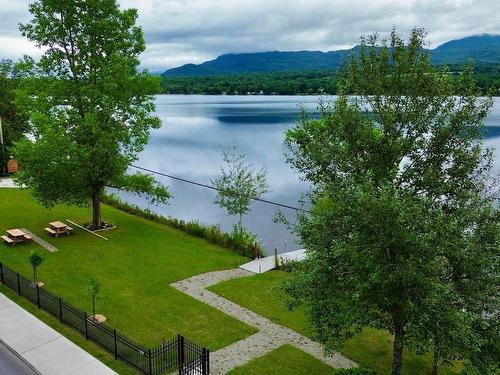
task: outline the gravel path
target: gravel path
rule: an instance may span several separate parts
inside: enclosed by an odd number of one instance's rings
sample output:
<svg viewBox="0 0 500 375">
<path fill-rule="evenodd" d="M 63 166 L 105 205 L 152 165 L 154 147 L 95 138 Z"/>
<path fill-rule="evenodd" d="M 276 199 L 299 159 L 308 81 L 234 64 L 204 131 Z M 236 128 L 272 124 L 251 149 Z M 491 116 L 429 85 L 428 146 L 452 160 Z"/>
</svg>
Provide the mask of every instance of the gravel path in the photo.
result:
<svg viewBox="0 0 500 375">
<path fill-rule="evenodd" d="M 226 280 L 253 275 L 251 272 L 241 269 L 211 272 L 199 275 L 171 284 L 171 286 L 247 324 L 257 328 L 259 332 L 219 350 L 211 353 L 211 374 L 224 374 L 233 368 L 241 365 L 252 359 L 265 354 L 285 344 L 291 344 L 330 365 L 336 368 L 342 368 L 357 367 L 355 363 L 339 353 L 335 353 L 331 356 L 325 356 L 322 345 L 298 333 L 291 329 L 275 323 L 264 317 L 205 289 L 210 286 Z"/>
</svg>

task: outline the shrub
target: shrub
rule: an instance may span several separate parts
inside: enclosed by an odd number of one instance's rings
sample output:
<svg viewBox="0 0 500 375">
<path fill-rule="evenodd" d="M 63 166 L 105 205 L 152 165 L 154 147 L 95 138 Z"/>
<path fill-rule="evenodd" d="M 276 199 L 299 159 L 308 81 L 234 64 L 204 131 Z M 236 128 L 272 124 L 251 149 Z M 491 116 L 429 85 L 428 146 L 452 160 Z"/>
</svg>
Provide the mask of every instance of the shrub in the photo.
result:
<svg viewBox="0 0 500 375">
<path fill-rule="evenodd" d="M 381 373 L 379 373 L 373 370 L 365 368 L 351 368 L 349 369 L 339 369 L 335 370 L 334 375 L 384 375 Z"/>
<path fill-rule="evenodd" d="M 288 272 L 300 271 L 305 269 L 307 266 L 306 262 L 293 259 L 283 259 L 278 256 L 278 261 L 279 265 L 278 269 L 281 270 Z"/>
<path fill-rule="evenodd" d="M 240 231 L 239 226 L 235 225 L 231 234 L 222 231 L 218 225 L 210 226 L 206 226 L 196 221 L 186 222 L 182 220 L 170 217 L 166 217 L 155 213 L 148 209 L 142 209 L 136 205 L 130 204 L 122 201 L 115 195 L 106 195 L 102 197 L 102 202 L 127 213 L 166 225 L 170 226 L 194 236 L 208 240 L 210 242 L 232 250 L 242 255 L 250 257 L 254 257 L 254 244 L 257 236 L 245 230 Z"/>
</svg>

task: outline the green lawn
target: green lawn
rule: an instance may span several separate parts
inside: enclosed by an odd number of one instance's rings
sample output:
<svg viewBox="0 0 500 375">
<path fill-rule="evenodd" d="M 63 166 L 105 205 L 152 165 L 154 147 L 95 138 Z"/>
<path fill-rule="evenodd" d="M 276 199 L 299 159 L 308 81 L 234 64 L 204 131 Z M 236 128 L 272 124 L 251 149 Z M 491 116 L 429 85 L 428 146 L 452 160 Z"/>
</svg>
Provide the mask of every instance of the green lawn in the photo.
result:
<svg viewBox="0 0 500 375">
<path fill-rule="evenodd" d="M 83 310 L 91 311 L 91 300 L 86 289 L 89 279 L 95 276 L 102 282 L 102 289 L 97 302 L 97 310 L 108 318 L 109 325 L 142 344 L 151 347 L 158 345 L 164 339 L 168 339 L 179 333 L 212 350 L 218 349 L 254 333 L 255 329 L 170 287 L 169 283 L 205 272 L 236 267 L 247 259 L 220 247 L 167 226 L 145 220 L 107 206 L 103 206 L 103 219 L 114 224 L 119 228 L 102 234 L 110 240 L 105 241 L 79 229 L 74 229 L 74 234 L 68 237 L 53 238 L 45 234 L 43 229 L 51 221 L 69 219 L 81 223 L 90 221 L 90 209 L 60 206 L 47 210 L 32 199 L 28 192 L 14 189 L 0 189 L 0 232 L 13 228 L 25 227 L 58 248 L 58 252 L 50 253 L 35 243 L 11 247 L 1 244 L 0 249 L 0 261 L 30 279 L 31 271 L 27 258 L 31 250 L 36 249 L 46 258 L 39 271 L 39 279 L 46 284 L 46 288 Z"/>
<path fill-rule="evenodd" d="M 327 374 L 331 375 L 334 371 L 333 368 L 310 355 L 295 347 L 290 345 L 284 345 L 260 357 L 253 360 L 242 366 L 236 368 L 229 372 L 228 375 L 262 375 L 269 374 L 292 375 L 318 375 Z"/>
<path fill-rule="evenodd" d="M 308 325 L 304 310 L 300 308 L 290 312 L 283 304 L 283 293 L 277 286 L 288 274 L 281 271 L 272 271 L 263 274 L 226 281 L 211 287 L 209 289 L 222 296 L 267 317 L 273 321 L 289 327 L 307 336 L 312 336 L 312 331 Z M 372 329 L 367 329 L 361 334 L 356 336 L 347 342 L 341 352 L 362 366 L 381 372 L 390 372 L 392 347 L 392 338 L 388 333 Z M 407 351 L 404 355 L 404 374 L 411 375 L 430 374 L 432 363 L 430 356 L 418 355 Z M 456 364 L 453 368 L 444 366 L 440 370 L 440 375 L 446 375 L 460 373 L 460 364 Z"/>
</svg>

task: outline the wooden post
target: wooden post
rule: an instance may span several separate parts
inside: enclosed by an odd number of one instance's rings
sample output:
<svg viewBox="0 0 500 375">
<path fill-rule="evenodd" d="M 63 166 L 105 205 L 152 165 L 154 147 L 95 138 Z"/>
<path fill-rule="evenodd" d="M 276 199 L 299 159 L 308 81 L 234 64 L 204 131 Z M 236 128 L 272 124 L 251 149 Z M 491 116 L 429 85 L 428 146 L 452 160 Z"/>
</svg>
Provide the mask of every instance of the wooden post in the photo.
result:
<svg viewBox="0 0 500 375">
<path fill-rule="evenodd" d="M 84 313 L 85 323 L 85 337 L 88 341 L 88 323 L 87 312 Z"/>
<path fill-rule="evenodd" d="M 62 324 L 63 322 L 62 306 L 62 301 L 60 297 L 59 298 L 59 319 Z"/>
<path fill-rule="evenodd" d="M 17 287 L 18 295 L 21 296 L 20 278 L 20 277 L 19 273 L 15 274 L 17 275 Z"/>
<path fill-rule="evenodd" d="M 259 257 L 258 245 L 257 242 L 254 242 L 253 248 L 254 256 L 255 259 L 258 259 Z"/>
</svg>

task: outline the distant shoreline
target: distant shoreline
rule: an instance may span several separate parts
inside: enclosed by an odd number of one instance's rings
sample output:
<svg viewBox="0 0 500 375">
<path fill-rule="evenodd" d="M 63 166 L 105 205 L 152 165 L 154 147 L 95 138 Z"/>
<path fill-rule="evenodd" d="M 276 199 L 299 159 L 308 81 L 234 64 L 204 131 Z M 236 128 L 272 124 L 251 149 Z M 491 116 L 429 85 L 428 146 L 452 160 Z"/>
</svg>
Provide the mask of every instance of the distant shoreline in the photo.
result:
<svg viewBox="0 0 500 375">
<path fill-rule="evenodd" d="M 217 94 L 195 93 L 188 94 L 180 93 L 158 93 L 157 95 L 182 96 L 201 96 L 214 97 L 218 96 L 225 97 L 298 97 L 302 96 L 307 97 L 335 97 L 339 94 L 308 94 L 304 93 L 296 94 Z M 500 99 L 500 95 L 496 95 L 491 97 Z M 484 98 L 486 96 L 480 96 L 480 98 Z M 356 96 L 355 94 L 350 96 Z"/>
</svg>

